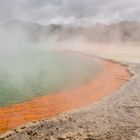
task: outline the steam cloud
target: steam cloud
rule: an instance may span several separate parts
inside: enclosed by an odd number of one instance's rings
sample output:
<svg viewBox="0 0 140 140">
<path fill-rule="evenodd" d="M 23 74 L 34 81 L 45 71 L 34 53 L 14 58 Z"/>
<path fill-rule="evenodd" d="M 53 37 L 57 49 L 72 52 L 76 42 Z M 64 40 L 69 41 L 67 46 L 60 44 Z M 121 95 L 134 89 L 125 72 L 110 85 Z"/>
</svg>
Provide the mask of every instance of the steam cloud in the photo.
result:
<svg viewBox="0 0 140 140">
<path fill-rule="evenodd" d="M 0 20 L 1 22 L 7 20 L 15 18 L 42 23 L 42 24 L 55 23 L 76 24 L 93 24 L 97 22 L 102 22 L 107 23 L 125 20 L 140 20 L 140 1 L 138 0 L 85 0 L 11 0 L 0 0 Z"/>
</svg>

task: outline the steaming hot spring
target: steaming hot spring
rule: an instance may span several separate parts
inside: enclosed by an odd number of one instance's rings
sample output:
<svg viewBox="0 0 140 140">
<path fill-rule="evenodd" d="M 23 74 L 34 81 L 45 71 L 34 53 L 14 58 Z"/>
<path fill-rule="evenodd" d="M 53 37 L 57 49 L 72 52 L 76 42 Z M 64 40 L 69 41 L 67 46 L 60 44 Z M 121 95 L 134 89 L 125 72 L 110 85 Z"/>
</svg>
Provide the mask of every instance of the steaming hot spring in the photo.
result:
<svg viewBox="0 0 140 140">
<path fill-rule="evenodd" d="M 8 57 L 6 56 L 1 55 L 0 70 L 0 106 L 6 106 L 23 102 L 31 99 L 35 97 L 46 95 L 59 92 L 62 91 L 71 89 L 81 85 L 85 83 L 96 75 L 100 68 L 100 66 L 95 59 L 80 55 L 76 54 L 69 53 L 39 50 L 38 48 L 33 48 L 32 46 L 32 48 L 25 50 L 18 50 L 15 54 L 11 52 L 8 53 Z"/>
<path fill-rule="evenodd" d="M 47 40 L 40 42 L 36 42 L 30 41 L 24 37 L 24 35 L 17 31 L 12 33 L 3 31 L 0 35 L 1 42 L 0 47 L 0 133 L 1 133 L 25 123 L 36 120 L 45 119 L 56 116 L 60 113 L 83 107 L 93 103 L 101 99 L 102 98 L 111 94 L 119 88 L 125 81 L 118 78 L 118 76 L 125 77 L 129 77 L 128 73 L 127 68 L 115 63 L 90 56 L 85 53 L 80 52 L 68 51 L 73 48 L 67 49 L 66 45 L 64 50 L 60 46 L 60 41 L 59 43 L 54 39 Z M 63 43 L 70 45 L 68 42 Z"/>
</svg>

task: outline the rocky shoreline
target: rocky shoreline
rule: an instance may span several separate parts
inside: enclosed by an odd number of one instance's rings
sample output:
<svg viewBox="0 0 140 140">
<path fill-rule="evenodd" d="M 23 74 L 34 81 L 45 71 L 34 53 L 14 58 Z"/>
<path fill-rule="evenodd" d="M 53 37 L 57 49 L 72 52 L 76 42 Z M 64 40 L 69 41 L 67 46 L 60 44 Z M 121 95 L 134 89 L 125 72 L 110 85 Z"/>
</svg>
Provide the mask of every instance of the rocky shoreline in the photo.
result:
<svg viewBox="0 0 140 140">
<path fill-rule="evenodd" d="M 134 75 L 130 81 L 125 84 L 114 94 L 108 97 L 106 97 L 100 101 L 90 106 L 80 110 L 76 110 L 71 113 L 69 112 L 61 115 L 53 119 L 34 122 L 29 123 L 25 125 L 20 126 L 17 128 L 5 133 L 0 136 L 0 140 L 29 140 L 27 139 L 36 140 L 92 140 L 101 140 L 108 139 L 112 140 L 121 139 L 125 139 L 129 140 L 136 139 L 140 139 L 140 82 L 140 64 L 128 63 L 124 65 L 129 65 L 129 69 Z"/>
</svg>

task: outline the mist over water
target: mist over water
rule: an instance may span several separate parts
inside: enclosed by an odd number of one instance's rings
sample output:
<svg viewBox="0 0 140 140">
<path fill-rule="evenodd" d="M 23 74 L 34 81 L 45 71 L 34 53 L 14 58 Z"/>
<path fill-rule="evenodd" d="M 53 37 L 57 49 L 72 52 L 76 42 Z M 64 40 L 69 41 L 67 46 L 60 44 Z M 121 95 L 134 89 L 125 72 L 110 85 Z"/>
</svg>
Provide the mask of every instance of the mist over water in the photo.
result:
<svg viewBox="0 0 140 140">
<path fill-rule="evenodd" d="M 59 43 L 54 39 L 47 39 L 41 42 L 33 42 L 26 38 L 27 36 L 24 31 L 17 30 L 8 32 L 8 30 L 1 29 L 0 36 L 0 106 L 10 105 L 10 104 L 23 102 L 28 100 L 34 97 L 45 95 L 52 93 L 66 90 L 74 88 L 83 84 L 89 80 L 96 75 L 99 68 L 96 61 L 90 58 L 78 55 L 61 52 L 53 51 L 56 47 L 57 48 Z"/>
</svg>

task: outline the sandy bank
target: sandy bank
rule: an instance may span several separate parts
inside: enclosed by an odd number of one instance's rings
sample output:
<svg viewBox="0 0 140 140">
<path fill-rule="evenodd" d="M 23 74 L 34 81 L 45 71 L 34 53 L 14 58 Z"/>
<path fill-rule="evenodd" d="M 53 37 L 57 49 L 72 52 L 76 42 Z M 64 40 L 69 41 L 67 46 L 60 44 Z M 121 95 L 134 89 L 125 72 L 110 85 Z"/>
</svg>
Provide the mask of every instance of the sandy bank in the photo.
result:
<svg viewBox="0 0 140 140">
<path fill-rule="evenodd" d="M 119 42 L 111 43 L 103 42 L 90 44 L 81 42 L 83 43 L 79 44 L 81 45 L 76 44 L 72 45 L 70 43 L 70 46 L 66 48 L 66 44 L 62 45 L 65 47 L 60 48 L 63 50 L 79 52 L 84 53 L 91 55 L 99 56 L 103 58 L 105 58 L 112 59 L 116 61 L 128 63 L 131 62 L 136 63 L 140 63 L 140 43 L 132 42 L 123 43 Z"/>
<path fill-rule="evenodd" d="M 76 109 L 84 107 L 89 105 L 101 99 L 106 96 L 110 95 L 113 93 L 125 83 L 130 77 L 127 67 L 121 65 L 117 63 L 114 63 L 110 61 L 104 61 L 104 68 L 100 74 L 98 75 L 96 79 L 92 80 L 85 85 L 81 87 L 79 87 L 73 90 L 53 95 L 51 95 L 44 97 L 37 98 L 25 103 L 14 105 L 9 107 L 3 108 L 0 109 L 0 131 L 3 132 L 7 130 L 15 127 L 19 125 L 30 121 L 49 118 L 57 115 L 60 113 L 74 109 Z"/>
</svg>

